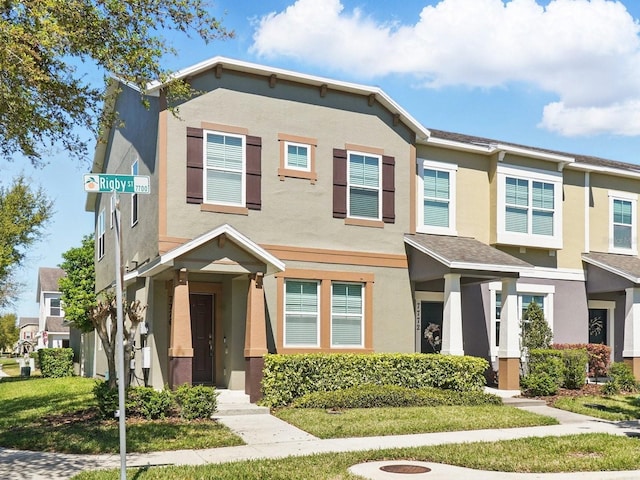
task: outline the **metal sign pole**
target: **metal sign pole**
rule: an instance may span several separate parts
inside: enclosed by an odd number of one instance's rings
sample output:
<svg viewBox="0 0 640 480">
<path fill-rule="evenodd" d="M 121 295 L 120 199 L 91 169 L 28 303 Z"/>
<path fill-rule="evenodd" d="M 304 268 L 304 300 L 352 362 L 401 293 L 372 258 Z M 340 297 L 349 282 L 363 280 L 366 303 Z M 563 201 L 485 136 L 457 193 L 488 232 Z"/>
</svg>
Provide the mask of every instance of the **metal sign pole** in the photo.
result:
<svg viewBox="0 0 640 480">
<path fill-rule="evenodd" d="M 120 215 L 119 200 L 116 190 L 112 192 L 114 205 L 115 247 L 115 265 L 116 287 L 117 320 L 116 351 L 118 359 L 118 370 L 119 376 L 118 381 L 119 419 L 120 459 L 121 460 L 120 477 L 121 480 L 126 480 L 126 439 L 125 390 L 126 374 L 124 366 L 124 326 L 122 296 L 121 246 Z"/>
</svg>

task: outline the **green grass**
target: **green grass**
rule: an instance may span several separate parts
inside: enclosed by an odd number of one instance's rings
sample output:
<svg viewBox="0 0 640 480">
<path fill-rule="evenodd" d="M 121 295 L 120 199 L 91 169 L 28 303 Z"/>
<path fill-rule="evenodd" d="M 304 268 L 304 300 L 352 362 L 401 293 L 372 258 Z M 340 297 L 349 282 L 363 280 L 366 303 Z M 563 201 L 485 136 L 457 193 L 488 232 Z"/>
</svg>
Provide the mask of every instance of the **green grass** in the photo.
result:
<svg viewBox="0 0 640 480">
<path fill-rule="evenodd" d="M 197 466 L 152 468 L 128 471 L 128 478 L 138 480 L 233 480 L 237 479 L 250 480 L 353 480 L 361 478 L 348 474 L 347 469 L 352 465 L 367 461 L 406 459 L 443 463 L 484 470 L 515 472 L 564 472 L 630 470 L 640 469 L 640 440 L 628 437 L 603 434 L 583 434 L 559 437 L 530 438 L 506 441 L 457 444 L 412 448 L 324 454 L 302 457 L 290 457 L 283 459 L 269 459 Z M 119 478 L 119 470 L 96 472 L 85 472 L 76 476 L 73 480 L 110 480 Z"/>
<path fill-rule="evenodd" d="M 16 358 L 6 358 L 2 357 L 4 358 L 0 358 L 0 365 L 2 365 L 2 369 L 7 375 L 12 376 L 19 376 L 20 372 L 20 368 L 18 362 Z"/>
<path fill-rule="evenodd" d="M 97 409 L 92 391 L 95 380 L 77 377 L 61 378 L 6 378 L 0 381 L 0 403 L 2 410 L 0 417 L 0 446 L 27 450 L 75 453 L 117 453 L 119 449 L 119 435 L 117 420 L 102 420 L 96 417 Z M 127 452 L 143 452 L 182 449 L 199 449 L 243 444 L 242 440 L 220 424 L 212 421 L 188 422 L 172 420 L 147 421 L 127 419 Z"/>
<path fill-rule="evenodd" d="M 485 405 L 487 406 L 466 406 L 416 407 L 353 409 L 343 410 L 340 414 L 330 413 L 323 409 L 285 408 L 273 412 L 277 417 L 320 438 L 336 438 L 407 434 L 452 431 L 475 430 L 489 428 L 510 428 L 543 425 L 553 425 L 559 423 L 554 419 L 506 406 Z"/>
<path fill-rule="evenodd" d="M 577 413 L 612 421 L 633 420 L 640 419 L 640 396 L 636 395 L 616 395 L 612 396 L 595 396 L 563 397 L 559 398 L 554 404 L 555 407 Z"/>
</svg>

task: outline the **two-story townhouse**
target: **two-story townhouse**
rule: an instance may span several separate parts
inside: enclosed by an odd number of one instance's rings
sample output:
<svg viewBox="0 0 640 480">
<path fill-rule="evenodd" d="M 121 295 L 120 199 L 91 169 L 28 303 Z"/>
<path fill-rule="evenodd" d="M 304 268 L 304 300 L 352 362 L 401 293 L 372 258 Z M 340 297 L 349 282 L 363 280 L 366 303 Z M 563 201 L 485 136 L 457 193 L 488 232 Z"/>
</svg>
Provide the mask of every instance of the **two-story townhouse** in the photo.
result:
<svg viewBox="0 0 640 480">
<path fill-rule="evenodd" d="M 634 166 L 424 128 L 380 89 L 217 57 L 177 73 L 200 93 L 178 104 L 179 117 L 170 113 L 162 84 L 151 84 L 146 92 L 149 108 L 140 104 L 140 92 L 114 80 L 109 88 L 121 88 L 113 106 L 125 123 L 108 131 L 96 151 L 93 172 L 150 175 L 151 195 L 120 195 L 123 258 L 127 297 L 147 305 L 144 329 L 136 338 L 136 348 L 149 347 L 150 357 L 135 372 L 154 386 L 200 383 L 248 391 L 252 399 L 258 398 L 263 355 L 268 352 L 431 352 L 477 355 L 491 360 L 499 375 L 499 388 L 518 389 L 521 314 L 533 300 L 541 305 L 557 342 L 601 342 L 615 346 L 615 359 L 640 357 L 636 307 L 640 302 L 636 270 L 636 201 L 639 184 Z M 114 195 L 88 194 L 87 208 L 96 214 L 96 285 L 98 292 L 114 284 Z M 105 372 L 103 360 L 91 370 Z M 600 321 L 605 327 L 589 330 Z"/>
<path fill-rule="evenodd" d="M 34 348 L 37 342 L 36 337 L 39 325 L 39 319 L 36 317 L 19 317 L 19 327 L 20 331 L 17 349 L 17 353 L 21 355 L 24 354 L 28 354 L 34 351 Z"/>
<path fill-rule="evenodd" d="M 61 304 L 61 292 L 59 291 L 58 282 L 65 274 L 63 270 L 59 268 L 45 267 L 38 268 L 38 278 L 36 300 L 39 305 L 39 324 L 37 336 L 37 345 L 36 349 L 43 348 L 68 348 L 70 344 L 69 337 L 69 326 L 64 324 L 64 311 Z"/>
</svg>

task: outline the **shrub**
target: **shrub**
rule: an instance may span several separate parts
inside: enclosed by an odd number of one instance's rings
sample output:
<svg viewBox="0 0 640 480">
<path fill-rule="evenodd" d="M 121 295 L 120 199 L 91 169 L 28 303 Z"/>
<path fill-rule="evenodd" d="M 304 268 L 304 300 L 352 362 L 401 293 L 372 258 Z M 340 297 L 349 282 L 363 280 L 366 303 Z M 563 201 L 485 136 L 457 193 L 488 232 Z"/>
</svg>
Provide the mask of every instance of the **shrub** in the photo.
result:
<svg viewBox="0 0 640 480">
<path fill-rule="evenodd" d="M 185 384 L 178 387 L 175 393 L 175 397 L 180 408 L 180 416 L 184 419 L 188 420 L 199 419 L 209 419 L 217 409 L 217 398 L 218 394 L 214 387 L 198 386 L 192 386 Z"/>
<path fill-rule="evenodd" d="M 525 311 L 522 323 L 522 348 L 527 350 L 540 349 L 549 349 L 553 333 L 544 317 L 541 307 L 534 301 L 528 305 L 527 310 Z"/>
<path fill-rule="evenodd" d="M 107 381 L 97 380 L 93 388 L 93 392 L 96 399 L 99 411 L 103 418 L 112 418 L 119 407 L 118 388 L 109 388 Z"/>
<path fill-rule="evenodd" d="M 163 419 L 172 415 L 175 405 L 173 394 L 169 389 L 158 391 L 150 387 L 132 387 L 127 390 L 126 410 L 127 416 L 142 417 L 150 420 L 155 419 Z"/>
<path fill-rule="evenodd" d="M 265 355 L 265 363 L 262 383 L 263 403 L 270 406 L 281 406 L 289 404 L 295 399 L 312 392 L 325 392 L 344 389 L 366 384 L 393 385 L 415 388 L 431 387 L 461 391 L 480 391 L 485 384 L 484 374 L 488 367 L 488 362 L 484 359 L 466 356 L 455 356 L 435 354 L 306 354 L 284 355 Z"/>
<path fill-rule="evenodd" d="M 604 390 L 608 393 L 616 393 L 623 392 L 632 393 L 638 391 L 639 386 L 637 381 L 630 366 L 623 362 L 616 362 L 611 365 L 609 372 L 611 379 L 605 386 Z"/>
<path fill-rule="evenodd" d="M 563 387 L 569 389 L 580 389 L 586 383 L 586 368 L 588 360 L 587 350 L 583 349 L 577 349 L 573 350 L 565 350 L 563 351 L 562 359 L 564 364 L 563 379 Z"/>
<path fill-rule="evenodd" d="M 611 347 L 601 344 L 554 344 L 551 348 L 560 350 L 573 349 L 587 349 L 589 370 L 588 376 L 592 378 L 604 377 L 607 376 L 610 364 L 611 354 Z"/>
<path fill-rule="evenodd" d="M 70 348 L 46 348 L 38 350 L 38 359 L 42 376 L 45 377 L 55 378 L 73 376 L 73 350 Z"/>
<path fill-rule="evenodd" d="M 526 396 L 547 396 L 556 394 L 559 388 L 557 379 L 544 372 L 540 372 L 538 373 L 531 373 L 522 377 L 521 380 L 521 389 Z"/>
<path fill-rule="evenodd" d="M 346 389 L 326 392 L 313 392 L 305 395 L 293 401 L 292 406 L 299 408 L 362 408 L 385 407 L 432 406 L 447 405 L 483 405 L 490 404 L 499 405 L 503 402 L 499 397 L 481 392 L 460 392 L 430 388 L 413 389 L 394 385 L 377 385 L 367 384 Z"/>
</svg>

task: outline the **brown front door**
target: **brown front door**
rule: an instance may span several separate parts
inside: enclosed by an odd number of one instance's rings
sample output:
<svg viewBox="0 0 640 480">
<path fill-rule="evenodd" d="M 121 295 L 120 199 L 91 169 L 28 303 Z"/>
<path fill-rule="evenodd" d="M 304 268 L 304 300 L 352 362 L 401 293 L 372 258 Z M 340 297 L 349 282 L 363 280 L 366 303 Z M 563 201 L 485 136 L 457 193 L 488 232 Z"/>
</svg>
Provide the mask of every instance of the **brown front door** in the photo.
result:
<svg viewBox="0 0 640 480">
<path fill-rule="evenodd" d="M 214 347 L 213 328 L 213 295 L 209 294 L 190 294 L 190 306 L 192 337 L 192 342 L 194 353 L 192 368 L 192 384 L 200 384 L 213 385 L 214 381 L 213 370 L 214 356 L 213 345 Z"/>
</svg>

